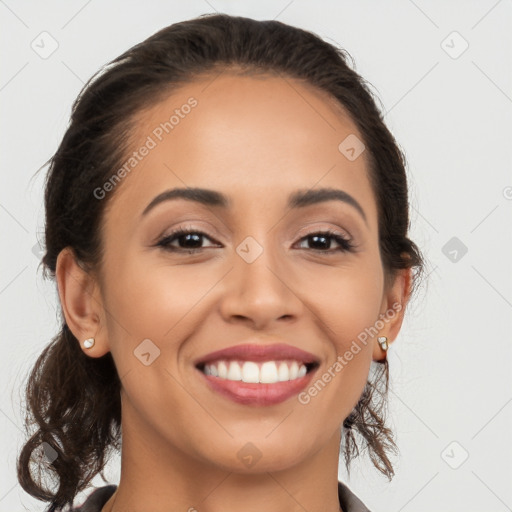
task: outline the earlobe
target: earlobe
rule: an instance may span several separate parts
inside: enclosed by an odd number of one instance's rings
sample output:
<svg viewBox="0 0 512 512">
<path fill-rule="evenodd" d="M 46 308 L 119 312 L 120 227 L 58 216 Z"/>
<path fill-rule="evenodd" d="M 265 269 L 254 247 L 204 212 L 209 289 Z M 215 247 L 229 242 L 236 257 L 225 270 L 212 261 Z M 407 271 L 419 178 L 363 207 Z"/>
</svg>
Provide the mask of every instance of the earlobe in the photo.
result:
<svg viewBox="0 0 512 512">
<path fill-rule="evenodd" d="M 372 355 L 374 361 L 382 361 L 386 359 L 387 353 L 390 343 L 387 336 L 378 335 L 373 350 L 373 357 Z"/>
<path fill-rule="evenodd" d="M 106 341 L 101 333 L 100 314 L 102 307 L 101 298 L 97 292 L 97 288 L 94 278 L 79 265 L 71 247 L 67 247 L 59 253 L 56 264 L 56 278 L 62 311 L 67 325 L 86 354 L 92 357 L 101 357 L 109 351 Z M 89 341 L 94 338 L 94 342 Z"/>
<path fill-rule="evenodd" d="M 401 269 L 397 274 L 393 284 L 383 298 L 380 316 L 382 328 L 379 333 L 375 338 L 373 353 L 373 360 L 378 361 L 383 361 L 386 357 L 387 351 L 392 343 L 397 337 L 403 323 L 405 308 L 410 297 L 412 278 L 412 269 Z"/>
</svg>

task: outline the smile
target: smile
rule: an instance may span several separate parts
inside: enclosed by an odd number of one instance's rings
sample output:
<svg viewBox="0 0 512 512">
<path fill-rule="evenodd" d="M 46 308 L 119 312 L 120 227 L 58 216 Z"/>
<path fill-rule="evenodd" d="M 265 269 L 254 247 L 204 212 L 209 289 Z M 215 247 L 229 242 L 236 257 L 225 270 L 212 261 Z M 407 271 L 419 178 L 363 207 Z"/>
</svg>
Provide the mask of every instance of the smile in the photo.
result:
<svg viewBox="0 0 512 512">
<path fill-rule="evenodd" d="M 300 378 L 307 374 L 308 367 L 312 368 L 315 363 L 307 364 L 294 360 L 270 361 L 262 362 L 229 360 L 219 360 L 205 365 L 202 369 L 204 374 L 232 381 L 242 381 L 248 383 L 265 383 L 270 384 L 278 382 L 283 382 Z"/>
<path fill-rule="evenodd" d="M 239 404 L 255 406 L 268 406 L 280 403 L 299 393 L 310 383 L 313 373 L 317 370 L 319 362 L 305 363 L 295 360 L 273 360 L 261 362 L 234 360 L 219 360 L 196 366 L 200 376 L 205 380 L 208 388 L 226 398 Z"/>
<path fill-rule="evenodd" d="M 301 392 L 310 382 L 313 374 L 320 365 L 320 357 L 291 344 L 283 343 L 263 344 L 261 338 L 253 338 L 245 343 L 232 345 L 198 357 L 193 362 L 198 375 L 207 386 L 209 390 L 239 404 L 258 406 L 267 406 L 282 402 Z"/>
</svg>

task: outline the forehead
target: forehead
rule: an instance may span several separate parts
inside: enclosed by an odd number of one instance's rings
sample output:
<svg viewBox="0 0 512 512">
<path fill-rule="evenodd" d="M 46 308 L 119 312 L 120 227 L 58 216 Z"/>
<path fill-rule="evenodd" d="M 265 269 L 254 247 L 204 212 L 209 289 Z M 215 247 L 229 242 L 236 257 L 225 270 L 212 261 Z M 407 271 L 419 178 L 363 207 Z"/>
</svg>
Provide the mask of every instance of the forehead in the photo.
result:
<svg viewBox="0 0 512 512">
<path fill-rule="evenodd" d="M 140 153 L 143 147 L 149 148 L 119 185 L 114 200 L 114 208 L 142 211 L 148 202 L 158 193 L 173 187 L 200 187 L 221 190 L 227 195 L 234 195 L 234 204 L 268 201 L 274 203 L 298 188 L 329 187 L 342 188 L 367 204 L 367 210 L 374 210 L 373 196 L 367 174 L 367 156 L 364 150 L 356 160 L 349 160 L 338 146 L 349 137 L 362 138 L 354 122 L 337 101 L 311 85 L 288 77 L 271 75 L 242 76 L 226 72 L 211 76 L 204 76 L 178 88 L 162 100 L 136 115 L 132 151 Z"/>
</svg>

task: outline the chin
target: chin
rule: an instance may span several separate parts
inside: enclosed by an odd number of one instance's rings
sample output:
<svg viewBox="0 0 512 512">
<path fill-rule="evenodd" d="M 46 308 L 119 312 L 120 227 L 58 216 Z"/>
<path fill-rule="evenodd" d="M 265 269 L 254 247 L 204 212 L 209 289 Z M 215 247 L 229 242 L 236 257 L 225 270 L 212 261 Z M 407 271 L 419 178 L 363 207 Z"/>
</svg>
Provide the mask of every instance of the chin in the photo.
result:
<svg viewBox="0 0 512 512">
<path fill-rule="evenodd" d="M 280 471 L 288 469 L 302 462 L 307 455 L 304 450 L 304 446 L 301 446 L 302 450 L 299 453 L 296 445 L 285 447 L 279 441 L 279 446 L 275 446 L 276 443 L 271 442 L 267 440 L 267 442 L 254 442 L 248 441 L 236 443 L 236 447 L 231 446 L 220 452 L 216 458 L 215 453 L 208 453 L 208 459 L 210 463 L 227 471 L 242 474 L 255 474 Z"/>
</svg>

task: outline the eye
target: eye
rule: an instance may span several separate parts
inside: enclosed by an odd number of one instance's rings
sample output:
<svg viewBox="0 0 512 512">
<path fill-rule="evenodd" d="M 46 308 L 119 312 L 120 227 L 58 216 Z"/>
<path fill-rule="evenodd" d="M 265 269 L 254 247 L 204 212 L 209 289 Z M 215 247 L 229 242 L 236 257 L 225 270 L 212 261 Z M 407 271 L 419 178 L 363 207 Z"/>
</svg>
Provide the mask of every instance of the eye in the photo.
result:
<svg viewBox="0 0 512 512">
<path fill-rule="evenodd" d="M 180 228 L 159 240 L 157 245 L 169 251 L 194 253 L 199 252 L 203 249 L 202 243 L 203 239 L 213 240 L 207 235 L 201 231 L 190 229 Z M 175 242 L 178 242 L 178 247 L 171 245 Z"/>
<path fill-rule="evenodd" d="M 345 237 L 340 234 L 330 230 L 312 233 L 304 237 L 300 241 L 311 242 L 319 247 L 312 249 L 315 251 L 328 253 L 341 252 L 353 252 L 355 246 L 351 240 Z M 331 242 L 333 240 L 340 246 L 331 250 Z"/>
<path fill-rule="evenodd" d="M 212 238 L 203 232 L 189 228 L 180 228 L 160 239 L 156 245 L 161 247 L 165 250 L 175 252 L 186 252 L 190 254 L 201 252 L 202 249 L 209 248 L 202 245 L 205 239 L 212 241 Z M 329 254 L 340 252 L 353 252 L 355 246 L 351 240 L 334 231 L 327 230 L 309 234 L 301 239 L 299 242 L 310 242 L 318 247 L 309 248 L 316 252 L 321 252 Z M 337 248 L 331 249 L 332 241 L 339 245 Z M 208 247 L 214 247 L 217 245 L 213 244 Z M 299 247 L 302 249 L 309 247 Z M 179 245 L 172 245 L 176 243 Z"/>
</svg>

